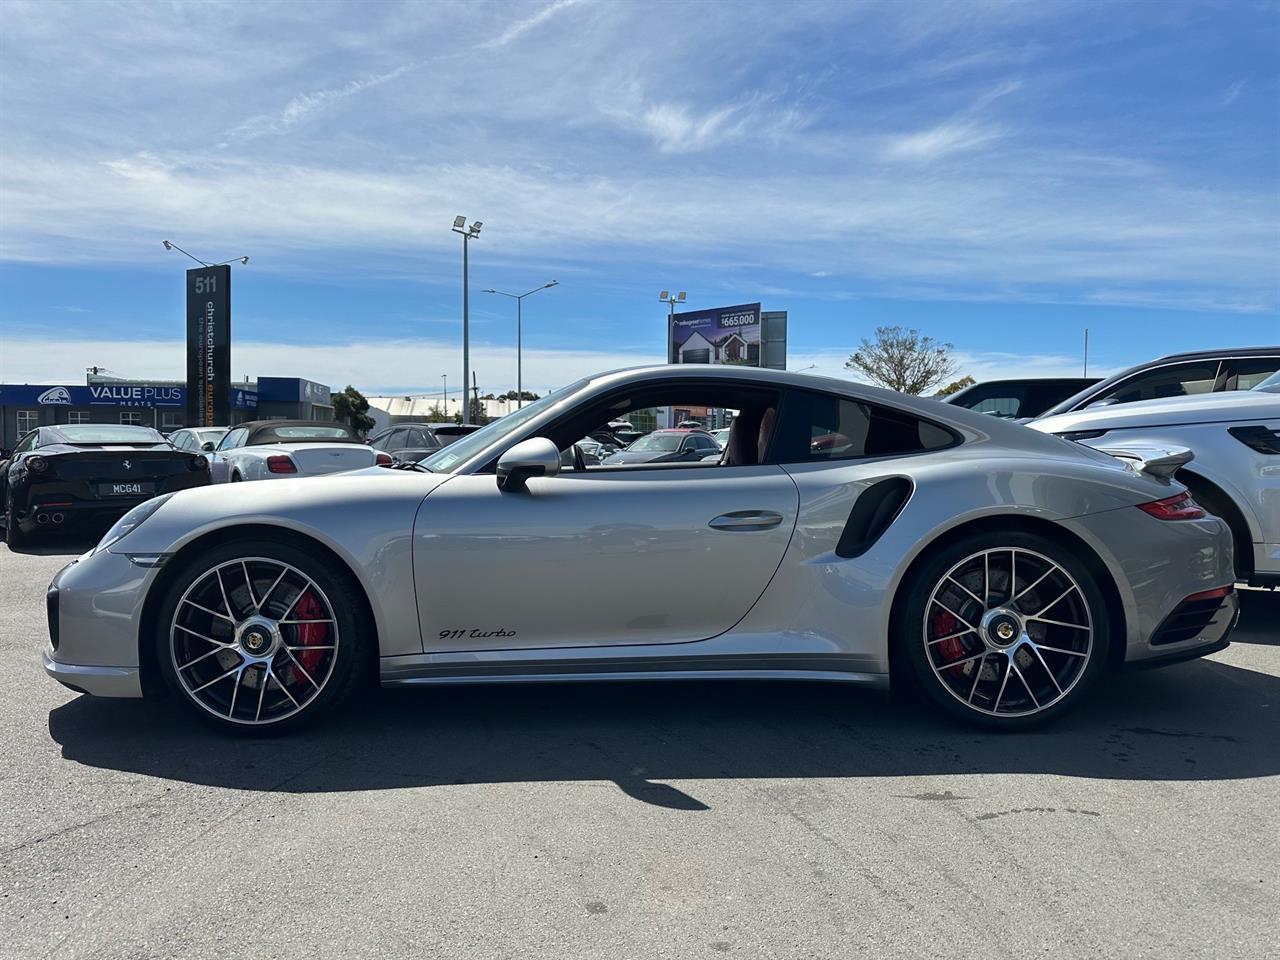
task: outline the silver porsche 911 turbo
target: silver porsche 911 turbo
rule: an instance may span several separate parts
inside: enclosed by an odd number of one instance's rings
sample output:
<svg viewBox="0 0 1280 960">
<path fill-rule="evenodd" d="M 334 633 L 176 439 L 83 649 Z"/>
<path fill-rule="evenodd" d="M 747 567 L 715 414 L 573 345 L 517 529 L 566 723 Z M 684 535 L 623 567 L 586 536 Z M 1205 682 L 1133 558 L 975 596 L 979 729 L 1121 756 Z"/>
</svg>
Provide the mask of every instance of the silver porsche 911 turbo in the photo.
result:
<svg viewBox="0 0 1280 960">
<path fill-rule="evenodd" d="M 1169 478 L 1191 455 L 1183 449 L 1133 449 L 1124 460 L 968 410 L 836 380 L 736 367 L 679 366 L 599 374 L 554 393 L 403 469 L 369 468 L 322 478 L 210 487 L 152 499 L 123 517 L 97 547 L 60 571 L 48 591 L 47 673 L 75 690 L 100 696 L 137 697 L 171 691 L 196 714 L 235 732 L 271 732 L 294 728 L 331 710 L 374 676 L 387 686 L 485 682 L 723 678 L 810 679 L 869 686 L 910 685 L 958 718 L 1015 730 L 1062 714 L 1086 696 L 1104 672 L 1127 664 L 1173 662 L 1223 649 L 1236 617 L 1230 532 Z M 652 424 L 663 410 L 729 411 L 733 422 L 720 460 L 588 466 L 572 445 L 613 420 Z"/>
</svg>

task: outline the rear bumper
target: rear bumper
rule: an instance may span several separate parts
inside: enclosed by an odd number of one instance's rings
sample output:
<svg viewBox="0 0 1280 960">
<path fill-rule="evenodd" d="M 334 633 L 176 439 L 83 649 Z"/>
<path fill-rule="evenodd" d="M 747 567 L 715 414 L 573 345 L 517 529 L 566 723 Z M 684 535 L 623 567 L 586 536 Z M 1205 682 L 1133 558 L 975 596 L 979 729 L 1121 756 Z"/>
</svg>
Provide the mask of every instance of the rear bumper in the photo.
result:
<svg viewBox="0 0 1280 960">
<path fill-rule="evenodd" d="M 1064 525 L 1084 538 L 1105 562 L 1119 593 L 1125 618 L 1126 636 L 1112 638 L 1113 643 L 1124 642 L 1123 654 L 1116 659 L 1130 665 L 1147 660 L 1169 662 L 1207 654 L 1229 634 L 1238 616 L 1238 599 L 1233 592 L 1192 631 L 1174 632 L 1166 628 L 1188 598 L 1232 584 L 1234 577 L 1232 537 L 1227 524 L 1214 516 L 1192 521 L 1159 521 L 1137 509 L 1124 508 L 1067 520 Z M 1184 617 L 1179 622 L 1184 626 L 1195 621 Z"/>
</svg>

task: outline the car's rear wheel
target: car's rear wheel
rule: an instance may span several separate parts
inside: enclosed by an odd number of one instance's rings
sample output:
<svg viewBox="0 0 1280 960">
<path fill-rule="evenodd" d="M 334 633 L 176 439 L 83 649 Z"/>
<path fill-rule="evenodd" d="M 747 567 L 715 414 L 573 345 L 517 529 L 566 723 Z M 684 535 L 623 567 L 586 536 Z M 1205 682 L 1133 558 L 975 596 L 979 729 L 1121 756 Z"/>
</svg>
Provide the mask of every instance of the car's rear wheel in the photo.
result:
<svg viewBox="0 0 1280 960">
<path fill-rule="evenodd" d="M 290 545 L 246 539 L 221 545 L 187 565 L 171 584 L 158 617 L 157 660 L 170 688 L 202 717 L 222 727 L 247 734 L 284 732 L 310 723 L 348 698 L 366 674 L 371 640 L 364 618 L 364 604 L 348 573 L 332 563 Z"/>
<path fill-rule="evenodd" d="M 1089 693 L 1104 670 L 1111 635 L 1104 596 L 1091 571 L 1073 552 L 1053 540 L 1019 531 L 969 536 L 938 551 L 917 571 L 895 627 L 895 638 L 911 667 L 914 678 L 933 702 L 952 715 L 985 726 L 1016 730 L 1046 722 L 1071 709 Z"/>
<path fill-rule="evenodd" d="M 20 548 L 28 544 L 30 539 L 19 527 L 12 497 L 10 494 L 5 500 L 4 520 L 5 524 L 5 543 L 11 548 Z"/>
</svg>

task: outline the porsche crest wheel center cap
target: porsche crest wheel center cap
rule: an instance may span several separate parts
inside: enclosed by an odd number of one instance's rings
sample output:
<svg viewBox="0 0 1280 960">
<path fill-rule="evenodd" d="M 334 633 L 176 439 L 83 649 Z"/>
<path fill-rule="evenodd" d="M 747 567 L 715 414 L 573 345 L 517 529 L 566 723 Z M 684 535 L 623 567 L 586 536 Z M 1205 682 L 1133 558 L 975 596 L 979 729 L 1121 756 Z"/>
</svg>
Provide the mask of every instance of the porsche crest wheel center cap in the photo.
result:
<svg viewBox="0 0 1280 960">
<path fill-rule="evenodd" d="M 996 609 L 989 612 L 983 619 L 983 634 L 989 646 L 1001 649 L 1006 649 L 1017 644 L 1022 635 L 1023 631 L 1021 619 L 1015 614 L 1006 610 Z"/>
<path fill-rule="evenodd" d="M 272 658 L 279 649 L 281 639 L 277 625 L 263 617 L 252 617 L 239 626 L 238 632 L 238 645 L 244 656 L 254 660 L 266 660 Z"/>
</svg>

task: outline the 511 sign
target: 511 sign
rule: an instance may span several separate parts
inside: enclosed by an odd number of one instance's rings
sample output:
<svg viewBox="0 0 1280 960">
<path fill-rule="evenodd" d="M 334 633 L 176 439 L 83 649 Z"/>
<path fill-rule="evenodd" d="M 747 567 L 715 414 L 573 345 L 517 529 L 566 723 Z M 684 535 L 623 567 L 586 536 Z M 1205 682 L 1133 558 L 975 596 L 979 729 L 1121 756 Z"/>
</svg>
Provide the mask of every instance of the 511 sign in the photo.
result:
<svg viewBox="0 0 1280 960">
<path fill-rule="evenodd" d="M 231 410 L 230 365 L 230 266 L 218 265 L 187 270 L 187 426 L 226 426 L 230 424 Z"/>
</svg>

